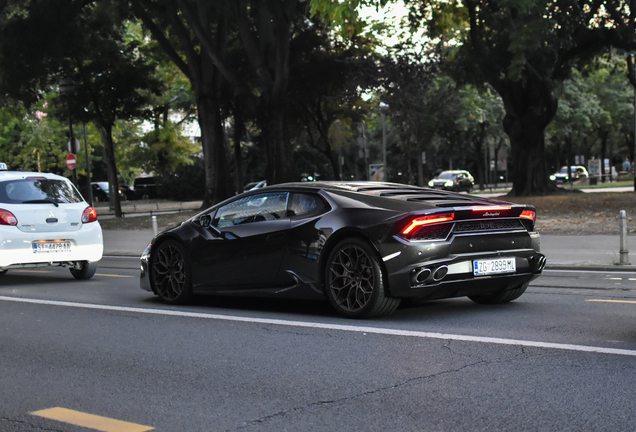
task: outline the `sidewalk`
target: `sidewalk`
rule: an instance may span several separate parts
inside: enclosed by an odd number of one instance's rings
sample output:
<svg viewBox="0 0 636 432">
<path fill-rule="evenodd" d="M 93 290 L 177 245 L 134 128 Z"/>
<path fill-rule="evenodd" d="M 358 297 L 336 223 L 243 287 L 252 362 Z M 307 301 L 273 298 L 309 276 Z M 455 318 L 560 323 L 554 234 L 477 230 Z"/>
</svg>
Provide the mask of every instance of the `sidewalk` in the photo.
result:
<svg viewBox="0 0 636 432">
<path fill-rule="evenodd" d="M 631 265 L 616 265 L 620 260 L 620 239 L 618 234 L 614 235 L 583 235 L 577 236 L 541 235 L 541 250 L 547 257 L 547 268 L 560 269 L 586 269 L 636 271 L 636 236 L 627 236 L 628 260 Z M 150 228 L 146 230 L 104 230 L 104 256 L 128 256 L 138 258 L 153 236 L 153 232 Z"/>
</svg>

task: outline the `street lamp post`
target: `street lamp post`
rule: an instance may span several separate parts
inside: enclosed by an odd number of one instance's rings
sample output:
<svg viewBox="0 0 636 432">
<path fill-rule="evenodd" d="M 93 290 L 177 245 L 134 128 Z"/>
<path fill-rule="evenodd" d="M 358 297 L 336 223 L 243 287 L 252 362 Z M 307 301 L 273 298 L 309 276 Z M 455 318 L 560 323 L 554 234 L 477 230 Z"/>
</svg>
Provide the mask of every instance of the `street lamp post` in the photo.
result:
<svg viewBox="0 0 636 432">
<path fill-rule="evenodd" d="M 69 78 L 65 78 L 60 82 L 59 87 L 60 93 L 67 95 L 67 100 L 69 119 L 69 134 L 68 149 L 70 153 L 73 153 L 73 149 L 75 141 L 72 125 L 71 107 L 70 103 L 71 99 L 71 95 L 76 91 L 76 87 L 73 81 Z M 77 188 L 77 182 L 76 169 L 72 169 L 72 175 L 73 183 Z"/>
<path fill-rule="evenodd" d="M 382 133 L 383 155 L 384 181 L 389 181 L 389 175 L 387 163 L 386 150 L 386 112 L 390 106 L 384 102 L 380 102 L 379 107 L 381 112 L 382 120 Z"/>
</svg>

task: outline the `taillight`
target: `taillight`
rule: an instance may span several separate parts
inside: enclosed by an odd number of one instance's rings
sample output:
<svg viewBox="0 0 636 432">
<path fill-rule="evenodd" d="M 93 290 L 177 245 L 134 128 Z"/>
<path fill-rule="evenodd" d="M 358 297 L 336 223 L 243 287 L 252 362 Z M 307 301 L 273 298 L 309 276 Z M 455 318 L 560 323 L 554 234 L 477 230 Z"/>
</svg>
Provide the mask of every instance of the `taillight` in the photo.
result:
<svg viewBox="0 0 636 432">
<path fill-rule="evenodd" d="M 534 222 L 536 217 L 536 212 L 532 210 L 523 210 L 520 215 L 519 217 L 522 218 L 528 219 Z"/>
<path fill-rule="evenodd" d="M 401 233 L 405 235 L 411 234 L 413 231 L 422 226 L 432 224 L 443 222 L 452 221 L 456 215 L 453 213 L 446 213 L 444 214 L 437 214 L 429 215 L 418 217 L 414 219 L 403 229 Z"/>
<path fill-rule="evenodd" d="M 15 226 L 17 225 L 17 218 L 9 211 L 2 209 L 0 209 L 0 225 L 4 225 Z"/>
<path fill-rule="evenodd" d="M 83 223 L 88 223 L 97 221 L 97 215 L 96 210 L 92 207 L 88 206 L 84 211 L 81 219 Z"/>
<path fill-rule="evenodd" d="M 502 211 L 509 210 L 512 208 L 508 206 L 490 206 L 488 207 L 476 207 L 471 210 L 476 211 Z"/>
</svg>

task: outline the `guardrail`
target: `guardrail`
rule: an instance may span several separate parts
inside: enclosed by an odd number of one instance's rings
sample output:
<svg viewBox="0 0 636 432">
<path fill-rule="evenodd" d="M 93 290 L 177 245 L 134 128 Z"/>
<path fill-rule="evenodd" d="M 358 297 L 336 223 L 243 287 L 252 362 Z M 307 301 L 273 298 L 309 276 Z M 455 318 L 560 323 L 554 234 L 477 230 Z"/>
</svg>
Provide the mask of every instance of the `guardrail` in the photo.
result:
<svg viewBox="0 0 636 432">
<path fill-rule="evenodd" d="M 121 206 L 122 216 L 140 214 L 138 215 L 145 214 L 178 213 L 184 211 L 192 211 L 200 209 L 202 205 L 202 201 L 182 202 L 169 202 L 136 202 L 133 204 L 125 204 Z M 95 208 L 98 216 L 105 216 L 114 215 L 114 212 L 107 206 L 96 206 Z"/>
</svg>

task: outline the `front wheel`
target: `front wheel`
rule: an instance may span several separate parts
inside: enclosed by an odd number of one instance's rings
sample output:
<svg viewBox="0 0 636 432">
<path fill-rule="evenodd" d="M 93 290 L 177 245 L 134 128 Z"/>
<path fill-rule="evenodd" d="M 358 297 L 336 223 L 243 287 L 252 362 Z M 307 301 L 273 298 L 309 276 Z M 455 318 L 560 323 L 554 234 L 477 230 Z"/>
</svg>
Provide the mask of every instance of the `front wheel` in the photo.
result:
<svg viewBox="0 0 636 432">
<path fill-rule="evenodd" d="M 164 302 L 171 304 L 183 304 L 188 302 L 192 296 L 192 286 L 191 267 L 189 259 L 185 250 L 179 243 L 173 240 L 167 240 L 159 245 L 151 260 L 150 269 L 150 277 L 156 293 Z"/>
<path fill-rule="evenodd" d="M 357 238 L 349 238 L 338 243 L 329 256 L 327 263 L 325 277 L 325 285 L 326 295 L 333 308 L 341 315 L 351 318 L 364 318 L 381 316 L 392 312 L 400 305 L 400 299 L 388 297 L 385 292 L 383 271 L 377 253 L 368 242 Z"/>
<path fill-rule="evenodd" d="M 529 285 L 529 282 L 527 282 L 514 289 L 502 291 L 494 294 L 488 295 L 480 295 L 468 296 L 469 299 L 477 303 L 482 304 L 497 304 L 506 303 L 514 300 L 518 298 L 525 292 Z"/>
<path fill-rule="evenodd" d="M 82 280 L 89 279 L 93 277 L 96 271 L 97 267 L 97 263 L 95 262 L 82 261 L 77 263 L 76 267 L 70 269 L 71 274 L 77 279 Z"/>
</svg>

